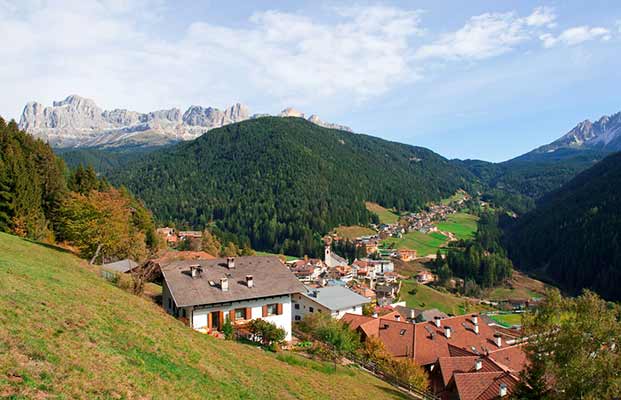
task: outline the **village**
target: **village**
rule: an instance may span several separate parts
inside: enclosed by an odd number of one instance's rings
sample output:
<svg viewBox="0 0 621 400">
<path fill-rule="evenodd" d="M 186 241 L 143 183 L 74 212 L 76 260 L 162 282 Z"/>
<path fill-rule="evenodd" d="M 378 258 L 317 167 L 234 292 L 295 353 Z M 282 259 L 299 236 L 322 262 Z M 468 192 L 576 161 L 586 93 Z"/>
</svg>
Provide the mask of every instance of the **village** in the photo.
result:
<svg viewBox="0 0 621 400">
<path fill-rule="evenodd" d="M 437 278 L 431 271 L 424 269 L 414 274 L 402 271 L 396 266 L 420 259 L 431 260 L 430 256 L 418 257 L 416 250 L 401 248 L 385 249 L 381 239 L 399 236 L 413 230 L 423 233 L 438 231 L 437 223 L 458 212 L 459 204 L 432 205 L 418 213 L 409 213 L 395 223 L 377 225 L 378 235 L 356 237 L 353 241 L 368 256 L 350 261 L 334 252 L 332 243 L 342 239 L 335 233 L 324 237 L 324 259 L 304 257 L 299 259 L 260 255 L 219 258 L 202 251 L 173 251 L 175 247 L 184 248 L 183 242 L 201 239 L 201 231 L 177 231 L 172 228 L 160 228 L 158 232 L 171 248 L 164 256 L 150 261 L 143 267 L 126 260 L 102 266 L 102 273 L 109 278 L 115 274 L 130 273 L 140 269 L 149 271 L 147 279 L 162 286 L 159 301 L 166 312 L 179 319 L 196 331 L 219 338 L 234 337 L 254 341 L 263 334 L 257 334 L 255 321 L 264 321 L 283 331 L 283 348 L 294 350 L 309 339 L 296 327 L 313 316 L 324 315 L 345 324 L 363 340 L 378 340 L 394 360 L 411 360 L 424 369 L 429 377 L 429 390 L 421 392 L 405 384 L 401 385 L 415 398 L 446 399 L 485 399 L 508 398 L 518 385 L 520 373 L 527 364 L 520 327 L 503 325 L 485 312 L 475 311 L 461 315 L 445 312 L 433 307 L 409 307 L 404 298 L 404 281 L 424 286 L 433 283 Z M 478 388 L 479 397 L 472 397 L 472 387 Z M 352 354 L 347 357 L 355 362 L 356 356 Z M 380 373 L 373 367 L 373 373 Z"/>
</svg>

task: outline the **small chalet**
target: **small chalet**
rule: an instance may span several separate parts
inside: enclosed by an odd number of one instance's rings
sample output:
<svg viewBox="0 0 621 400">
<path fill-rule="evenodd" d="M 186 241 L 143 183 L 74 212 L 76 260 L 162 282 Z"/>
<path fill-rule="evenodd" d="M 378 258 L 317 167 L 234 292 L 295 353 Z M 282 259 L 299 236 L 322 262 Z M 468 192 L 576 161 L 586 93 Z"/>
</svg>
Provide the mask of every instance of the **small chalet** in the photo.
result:
<svg viewBox="0 0 621 400">
<path fill-rule="evenodd" d="M 305 288 L 281 261 L 276 257 L 251 256 L 223 259 L 174 261 L 161 267 L 164 281 L 162 303 L 165 310 L 172 315 L 186 320 L 193 329 L 208 333 L 221 330 L 227 320 L 240 327 L 257 318 L 271 322 L 286 331 L 286 340 L 291 340 L 291 298 L 294 293 L 305 292 Z"/>
<path fill-rule="evenodd" d="M 361 315 L 363 306 L 370 303 L 370 299 L 366 298 L 343 286 L 328 286 L 321 288 L 311 288 L 302 292 L 293 295 L 293 316 L 296 321 L 302 320 L 304 316 L 315 312 L 326 313 L 334 318 L 340 319 L 344 314 L 354 314 Z"/>
<path fill-rule="evenodd" d="M 434 281 L 435 280 L 434 276 L 431 272 L 424 270 L 417 273 L 416 278 L 417 282 L 420 284 L 426 284 Z"/>
</svg>

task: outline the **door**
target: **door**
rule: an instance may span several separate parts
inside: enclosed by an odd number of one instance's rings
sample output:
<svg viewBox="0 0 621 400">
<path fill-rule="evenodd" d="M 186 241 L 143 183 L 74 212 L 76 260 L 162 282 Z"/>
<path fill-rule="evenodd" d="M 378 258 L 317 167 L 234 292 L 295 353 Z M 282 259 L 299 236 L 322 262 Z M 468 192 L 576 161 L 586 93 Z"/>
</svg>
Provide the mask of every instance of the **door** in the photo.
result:
<svg viewBox="0 0 621 400">
<path fill-rule="evenodd" d="M 210 313 L 211 315 L 211 320 L 212 324 L 211 328 L 214 330 L 219 331 L 222 329 L 221 324 L 220 311 L 215 311 Z"/>
</svg>

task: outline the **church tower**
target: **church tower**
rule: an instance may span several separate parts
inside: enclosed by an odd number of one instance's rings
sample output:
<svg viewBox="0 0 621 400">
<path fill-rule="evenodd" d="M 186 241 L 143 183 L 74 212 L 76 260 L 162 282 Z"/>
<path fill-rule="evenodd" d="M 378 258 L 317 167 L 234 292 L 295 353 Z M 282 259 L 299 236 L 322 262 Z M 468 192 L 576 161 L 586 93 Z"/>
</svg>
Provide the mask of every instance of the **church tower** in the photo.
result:
<svg viewBox="0 0 621 400">
<path fill-rule="evenodd" d="M 324 251 L 324 261 L 327 267 L 333 267 L 331 249 L 331 243 L 332 239 L 328 236 L 327 235 L 324 239 L 325 250 Z"/>
</svg>

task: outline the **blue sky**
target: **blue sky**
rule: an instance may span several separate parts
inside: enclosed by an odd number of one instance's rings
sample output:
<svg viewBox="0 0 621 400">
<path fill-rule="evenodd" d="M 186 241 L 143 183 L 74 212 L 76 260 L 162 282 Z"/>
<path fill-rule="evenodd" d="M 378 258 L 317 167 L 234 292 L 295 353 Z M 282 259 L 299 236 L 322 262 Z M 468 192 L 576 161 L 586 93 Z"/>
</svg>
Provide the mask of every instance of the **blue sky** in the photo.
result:
<svg viewBox="0 0 621 400">
<path fill-rule="evenodd" d="M 237 101 L 247 104 L 254 113 L 276 113 L 288 105 L 328 121 L 349 125 L 356 131 L 406 143 L 428 147 L 449 158 L 477 158 L 494 161 L 506 160 L 563 135 L 579 121 L 621 111 L 619 96 L 621 61 L 621 1 L 477 1 L 459 2 L 403 1 L 382 2 L 278 1 L 204 1 L 116 0 L 86 1 L 0 0 L 0 43 L 4 55 L 0 68 L 0 115 L 18 119 L 25 102 L 35 100 L 47 105 L 72 93 L 91 98 L 104 108 L 127 108 L 142 112 L 194 104 L 222 108 Z"/>
</svg>

